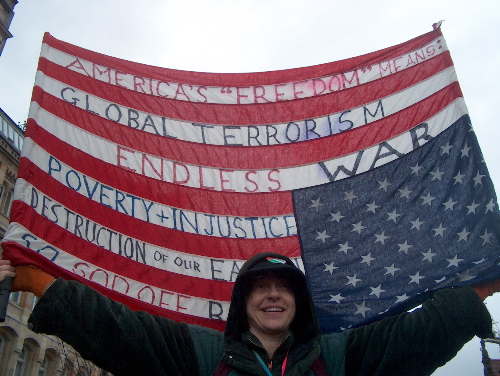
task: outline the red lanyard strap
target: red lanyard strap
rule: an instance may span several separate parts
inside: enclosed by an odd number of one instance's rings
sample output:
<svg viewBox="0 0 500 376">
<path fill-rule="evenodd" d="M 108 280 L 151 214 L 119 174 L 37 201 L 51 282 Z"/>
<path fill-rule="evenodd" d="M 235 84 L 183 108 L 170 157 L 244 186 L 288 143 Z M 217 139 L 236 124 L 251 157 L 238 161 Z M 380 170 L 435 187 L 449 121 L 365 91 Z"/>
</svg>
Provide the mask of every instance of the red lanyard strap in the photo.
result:
<svg viewBox="0 0 500 376">
<path fill-rule="evenodd" d="M 286 367 L 288 359 L 288 349 L 284 360 L 282 364 L 282 371 L 281 376 L 284 376 L 285 374 Z"/>
<path fill-rule="evenodd" d="M 263 368 L 266 372 L 268 376 L 272 376 L 271 372 L 270 371 L 266 365 L 264 363 L 262 359 L 254 349 L 253 352 L 257 358 L 259 362 Z M 288 350 L 282 364 L 282 369 L 281 376 L 284 376 L 287 363 L 288 359 Z"/>
</svg>

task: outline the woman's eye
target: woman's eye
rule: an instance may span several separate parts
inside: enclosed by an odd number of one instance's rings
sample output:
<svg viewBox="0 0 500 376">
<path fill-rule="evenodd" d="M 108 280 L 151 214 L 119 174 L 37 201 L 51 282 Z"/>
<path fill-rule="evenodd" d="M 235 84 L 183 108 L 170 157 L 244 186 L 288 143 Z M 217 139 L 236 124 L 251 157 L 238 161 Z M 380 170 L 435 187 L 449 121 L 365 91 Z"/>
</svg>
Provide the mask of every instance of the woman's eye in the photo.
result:
<svg viewBox="0 0 500 376">
<path fill-rule="evenodd" d="M 281 284 L 277 285 L 277 287 L 278 289 L 290 291 L 291 289 L 290 285 L 286 284 Z"/>
</svg>

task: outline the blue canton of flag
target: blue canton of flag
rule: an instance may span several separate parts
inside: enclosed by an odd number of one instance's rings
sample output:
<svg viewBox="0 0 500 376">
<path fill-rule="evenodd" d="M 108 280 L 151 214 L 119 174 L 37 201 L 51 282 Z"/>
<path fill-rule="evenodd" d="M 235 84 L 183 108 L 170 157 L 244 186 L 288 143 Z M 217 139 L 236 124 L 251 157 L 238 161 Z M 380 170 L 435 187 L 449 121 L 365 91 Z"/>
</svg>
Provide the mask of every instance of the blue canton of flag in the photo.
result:
<svg viewBox="0 0 500 376">
<path fill-rule="evenodd" d="M 414 151 L 385 165 L 362 174 L 320 186 L 294 192 L 294 201 L 305 268 L 323 332 L 333 332 L 368 323 L 418 304 L 417 300 L 422 293 L 446 287 L 472 284 L 500 276 L 499 255 L 500 222 L 496 196 L 467 114 L 461 118 L 447 130 Z"/>
</svg>

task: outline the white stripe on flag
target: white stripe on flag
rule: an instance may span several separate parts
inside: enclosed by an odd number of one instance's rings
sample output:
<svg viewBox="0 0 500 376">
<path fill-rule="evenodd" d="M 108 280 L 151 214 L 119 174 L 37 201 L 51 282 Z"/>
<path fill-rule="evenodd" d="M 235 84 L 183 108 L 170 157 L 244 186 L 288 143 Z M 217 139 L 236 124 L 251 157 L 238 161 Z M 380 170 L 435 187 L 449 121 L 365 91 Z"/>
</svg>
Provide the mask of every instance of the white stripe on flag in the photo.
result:
<svg viewBox="0 0 500 376">
<path fill-rule="evenodd" d="M 425 139 L 420 139 L 418 145 L 413 145 L 413 137 L 419 129 L 406 132 L 392 139 L 352 154 L 324 161 L 322 166 L 316 163 L 301 166 L 279 169 L 270 169 L 252 170 L 252 179 L 259 187 L 258 192 L 279 191 L 287 191 L 324 184 L 330 181 L 329 175 L 325 174 L 325 167 L 329 172 L 336 171 L 342 167 L 357 174 L 361 173 L 390 162 L 398 157 L 394 154 L 383 158 L 377 156 L 388 144 L 402 154 L 410 153 L 414 147 L 420 146 L 426 143 Z M 58 118 L 42 109 L 36 103 L 32 103 L 31 114 L 38 124 L 55 136 L 73 147 L 83 151 L 106 163 L 139 172 L 144 171 L 143 175 L 159 180 L 159 174 L 148 165 L 144 165 L 144 154 L 130 149 L 120 149 L 121 146 L 96 136 Z M 221 182 L 221 170 L 217 169 L 180 163 L 148 155 L 148 159 L 155 165 L 156 171 L 161 170 L 164 181 L 197 188 L 204 186 L 211 187 L 218 192 L 230 189 L 235 192 L 248 193 L 248 179 L 248 170 L 227 170 L 227 180 Z M 450 126 L 468 111 L 462 98 L 458 98 L 448 106 L 427 121 L 426 135 L 434 137 Z M 343 179 L 340 174 L 335 180 Z"/>
<path fill-rule="evenodd" d="M 36 237 L 25 228 L 17 223 L 10 223 L 8 230 L 9 235 L 3 242 L 13 241 L 28 248 L 33 251 L 38 253 L 50 260 L 62 268 L 111 290 L 166 310 L 175 311 L 199 317 L 210 318 L 210 304 L 211 300 L 182 294 L 156 286 L 142 283 L 112 272 L 74 256 Z M 223 308 L 224 316 L 222 317 L 225 321 L 229 306 L 229 302 L 217 301 Z"/>
<path fill-rule="evenodd" d="M 347 130 L 355 129 L 396 113 L 414 105 L 429 96 L 434 94 L 457 80 L 456 73 L 453 67 L 449 67 L 431 77 L 393 95 L 368 103 L 360 103 L 358 107 L 320 117 L 309 119 L 298 119 L 278 124 L 235 126 L 197 123 L 195 118 L 192 122 L 170 119 L 160 114 L 151 114 L 97 97 L 77 88 L 69 87 L 64 83 L 47 76 L 39 71 L 36 76 L 35 85 L 39 86 L 46 92 L 57 98 L 72 104 L 82 110 L 89 111 L 101 117 L 135 129 L 140 129 L 150 133 L 192 142 L 214 145 L 265 146 L 270 144 L 271 140 L 276 144 L 284 144 L 331 136 Z M 274 137 L 268 137 L 271 130 Z"/>
<path fill-rule="evenodd" d="M 142 77 L 109 67 L 103 66 L 98 62 L 94 62 L 64 53 L 46 44 L 42 45 L 41 56 L 62 67 L 92 78 L 136 92 L 161 97 L 198 103 L 241 104 L 250 104 L 286 101 L 328 94 L 361 85 L 397 73 L 426 61 L 446 51 L 447 47 L 443 38 L 440 37 L 418 49 L 393 59 L 380 62 L 354 70 L 316 77 L 297 82 L 288 82 L 271 85 L 263 85 L 238 87 L 207 86 L 190 83 L 169 82 L 148 77 Z"/>
</svg>

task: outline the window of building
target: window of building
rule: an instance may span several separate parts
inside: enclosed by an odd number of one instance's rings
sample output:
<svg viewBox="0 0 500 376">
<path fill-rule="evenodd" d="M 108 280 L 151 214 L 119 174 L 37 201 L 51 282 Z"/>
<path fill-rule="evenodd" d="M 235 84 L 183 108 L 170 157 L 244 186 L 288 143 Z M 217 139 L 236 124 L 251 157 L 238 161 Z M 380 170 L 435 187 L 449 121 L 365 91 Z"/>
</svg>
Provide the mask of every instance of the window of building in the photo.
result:
<svg viewBox="0 0 500 376">
<path fill-rule="evenodd" d="M 2 117 L 0 117 L 0 131 L 5 137 L 13 142 L 14 146 L 20 150 L 22 149 L 23 141 L 24 138 L 22 134 L 19 130 L 19 126 L 14 124 Z"/>
<path fill-rule="evenodd" d="M 39 376 L 46 376 L 47 374 L 47 370 L 49 362 L 47 358 L 47 356 L 45 356 L 42 363 L 39 368 L 38 375 Z"/>
<path fill-rule="evenodd" d="M 56 375 L 57 370 L 59 361 L 59 356 L 56 350 L 52 349 L 48 348 L 50 349 L 46 349 L 44 360 L 41 365 L 39 371 L 39 376 L 52 376 Z M 43 373 L 40 372 L 45 372 Z"/>
<path fill-rule="evenodd" d="M 14 351 L 18 336 L 16 332 L 11 328 L 7 326 L 0 326 L 0 375 L 12 375 L 12 368 L 8 369 L 10 361 L 14 355 Z"/>
<path fill-rule="evenodd" d="M 6 204 L 6 197 L 7 188 L 6 184 L 2 184 L 0 187 L 0 207 L 1 213 L 4 213 L 4 209 Z"/>
<path fill-rule="evenodd" d="M 7 216 L 9 216 L 10 212 L 11 205 L 12 201 L 13 194 L 13 190 L 11 189 L 7 195 L 7 197 L 6 197 L 3 209 L 3 213 Z"/>
<path fill-rule="evenodd" d="M 24 136 L 18 134 L 17 140 L 16 143 L 17 148 L 18 146 L 19 151 L 21 151 L 23 146 Z"/>
<path fill-rule="evenodd" d="M 14 141 L 14 134 L 15 132 L 11 125 L 10 124 L 7 128 L 7 138 L 12 141 Z"/>
<path fill-rule="evenodd" d="M 7 130 L 9 126 L 8 127 L 8 123 L 2 116 L 1 121 L 1 132 L 5 135 L 7 135 Z"/>
<path fill-rule="evenodd" d="M 27 351 L 28 353 L 27 347 L 23 346 L 22 350 L 17 360 L 16 365 L 13 376 L 22 376 L 24 372 L 24 369 L 26 365 Z"/>
<path fill-rule="evenodd" d="M 15 147 L 20 151 L 22 148 L 22 141 L 23 135 L 18 132 L 19 131 L 14 130 L 13 132 L 13 136 L 12 140 Z"/>
<path fill-rule="evenodd" d="M 21 296 L 21 292 L 17 291 L 18 292 L 14 292 L 10 293 L 9 300 L 11 302 L 16 303 L 14 304 L 19 304 Z"/>
<path fill-rule="evenodd" d="M 17 132 L 13 131 L 12 139 L 11 140 L 13 144 L 17 147 L 16 142 L 18 138 L 18 136 Z"/>
</svg>

